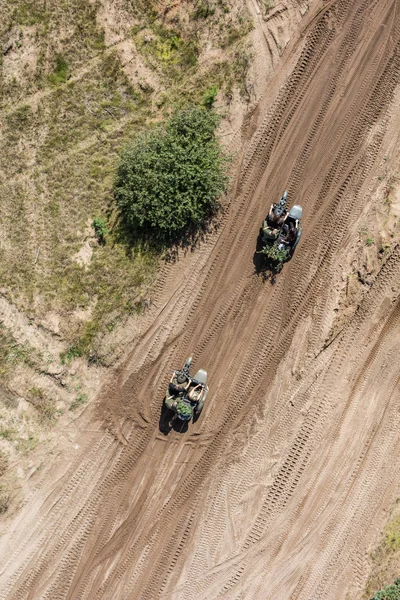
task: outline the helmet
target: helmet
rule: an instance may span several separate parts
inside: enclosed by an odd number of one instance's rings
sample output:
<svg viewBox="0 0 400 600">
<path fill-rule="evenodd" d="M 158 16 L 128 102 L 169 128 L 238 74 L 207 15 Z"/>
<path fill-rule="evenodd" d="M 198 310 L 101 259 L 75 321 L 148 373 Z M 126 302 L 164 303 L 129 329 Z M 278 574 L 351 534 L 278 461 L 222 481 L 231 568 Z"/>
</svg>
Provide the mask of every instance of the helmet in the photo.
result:
<svg viewBox="0 0 400 600">
<path fill-rule="evenodd" d="M 298 220 L 300 221 L 302 217 L 302 207 L 298 205 L 294 205 L 290 210 L 289 213 L 289 217 L 294 218 L 292 219 Z"/>
<path fill-rule="evenodd" d="M 183 373 L 179 373 L 176 378 L 177 382 L 177 383 L 182 384 L 186 382 L 186 377 Z"/>
</svg>

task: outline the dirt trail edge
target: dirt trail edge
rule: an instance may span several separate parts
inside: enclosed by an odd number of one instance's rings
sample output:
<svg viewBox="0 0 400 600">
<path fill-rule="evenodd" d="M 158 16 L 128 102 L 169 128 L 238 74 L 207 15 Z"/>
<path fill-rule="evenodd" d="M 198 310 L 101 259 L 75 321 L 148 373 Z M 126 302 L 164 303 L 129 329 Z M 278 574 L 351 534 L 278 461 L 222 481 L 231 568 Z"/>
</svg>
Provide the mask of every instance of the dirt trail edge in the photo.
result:
<svg viewBox="0 0 400 600">
<path fill-rule="evenodd" d="M 392 500 L 400 474 L 400 431 L 398 358 L 400 347 L 400 247 L 395 247 L 363 297 L 354 316 L 327 346 L 334 278 L 349 237 L 367 202 L 369 186 L 388 126 L 388 111 L 400 80 L 400 6 L 398 0 L 340 0 L 320 3 L 302 36 L 300 52 L 277 95 L 262 98 L 248 129 L 255 132 L 245 154 L 225 222 L 206 264 L 177 288 L 128 360 L 103 391 L 98 404 L 98 418 L 108 426 L 91 438 L 85 457 L 58 481 L 28 524 L 21 521 L 1 558 L 1 599 L 213 599 L 220 598 L 324 600 L 342 598 L 351 583 L 357 592 L 365 579 L 365 537 L 380 509 Z M 268 206 L 286 188 L 290 198 L 303 206 L 305 231 L 293 261 L 286 265 L 273 286 L 254 274 L 253 256 L 260 223 Z M 209 370 L 210 396 L 201 419 L 182 436 L 173 431 L 165 437 L 158 428 L 162 398 L 170 370 L 193 352 L 195 365 Z"/>
</svg>

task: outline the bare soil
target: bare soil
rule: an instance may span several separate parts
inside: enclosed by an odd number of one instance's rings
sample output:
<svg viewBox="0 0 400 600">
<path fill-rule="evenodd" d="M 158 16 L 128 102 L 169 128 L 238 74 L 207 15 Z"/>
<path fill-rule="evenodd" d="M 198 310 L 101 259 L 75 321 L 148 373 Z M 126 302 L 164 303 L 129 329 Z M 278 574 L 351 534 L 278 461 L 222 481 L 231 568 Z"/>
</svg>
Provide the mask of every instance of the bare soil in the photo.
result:
<svg viewBox="0 0 400 600">
<path fill-rule="evenodd" d="M 60 442 L 61 455 L 27 483 L 26 502 L 7 524 L 2 538 L 0 599 L 87 599 L 269 599 L 324 600 L 362 597 L 370 567 L 368 552 L 385 523 L 386 512 L 400 493 L 399 329 L 400 309 L 399 152 L 400 8 L 398 0 L 316 0 L 301 20 L 298 3 L 293 0 L 262 14 L 255 4 L 259 48 L 254 67 L 260 79 L 265 65 L 264 87 L 232 143 L 238 150 L 244 146 L 237 175 L 221 226 L 202 246 L 164 269 L 152 305 L 138 324 L 130 354 L 104 384 L 96 402 L 80 417 L 69 442 Z M 273 281 L 256 274 L 253 259 L 259 227 L 269 205 L 285 189 L 304 210 L 304 234 L 293 259 Z M 185 432 L 166 431 L 160 408 L 170 371 L 193 353 L 195 366 L 208 369 L 210 393 L 201 418 Z M 283 53 L 262 54 L 287 13 L 292 20 L 279 43 Z"/>
</svg>

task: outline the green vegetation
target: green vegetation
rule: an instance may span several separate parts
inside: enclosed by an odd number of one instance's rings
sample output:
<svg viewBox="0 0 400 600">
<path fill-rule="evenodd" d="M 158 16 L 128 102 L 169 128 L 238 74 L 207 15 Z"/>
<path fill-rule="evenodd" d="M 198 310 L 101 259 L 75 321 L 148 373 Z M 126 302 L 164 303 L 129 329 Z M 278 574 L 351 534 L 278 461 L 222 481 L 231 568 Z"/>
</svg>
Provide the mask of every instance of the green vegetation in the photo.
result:
<svg viewBox="0 0 400 600">
<path fill-rule="evenodd" d="M 395 552 L 400 549 L 400 516 L 389 523 L 385 531 L 385 543 L 386 547 L 389 552 Z M 399 584 L 400 586 L 400 579 Z"/>
<path fill-rule="evenodd" d="M 228 180 L 226 173 L 227 159 L 213 134 L 220 119 L 215 113 L 199 108 L 188 108 L 175 113 L 166 124 L 145 132 L 138 136 L 131 145 L 127 147 L 122 155 L 115 185 L 116 202 L 124 221 L 134 235 L 166 243 L 183 237 L 187 232 L 201 226 L 207 217 L 216 210 L 218 197 L 225 191 Z"/>
<path fill-rule="evenodd" d="M 68 346 L 62 358 L 67 364 L 77 357 L 99 356 L 102 335 L 127 315 L 143 313 L 158 265 L 159 256 L 140 240 L 127 242 L 116 222 L 117 215 L 113 208 L 113 182 L 122 148 L 146 130 L 153 136 L 154 123 L 164 122 L 174 109 L 190 105 L 212 108 L 217 95 L 221 104 L 229 102 L 237 89 L 245 100 L 249 97 L 246 80 L 251 52 L 244 38 L 252 22 L 244 6 L 232 15 L 225 0 L 195 1 L 188 4 L 189 12 L 161 10 L 158 4 L 142 0 L 118 5 L 121 18 L 118 32 L 103 18 L 98 4 L 77 0 L 14 0 L 7 0 L 2 15 L 1 34 L 11 47 L 3 58 L 0 117 L 3 124 L 0 134 L 0 150 L 6 158 L 0 183 L 3 240 L 0 250 L 0 279 L 10 301 L 35 321 L 46 320 L 49 312 L 57 314 L 59 331 Z M 122 35 L 135 62 L 122 60 L 114 45 L 105 47 L 110 35 Z M 224 48 L 216 61 L 198 64 L 207 37 L 207 47 Z M 197 223 L 203 208 L 196 206 L 190 218 Z M 2 363 L 0 339 L 0 372 L 4 366 L 10 371 L 11 357 Z M 18 347 L 12 351 L 24 354 L 24 348 Z"/>
<path fill-rule="evenodd" d="M 199 0 L 196 4 L 196 6 L 192 16 L 195 19 L 206 19 L 211 16 L 215 14 L 216 8 L 214 4 L 209 0 Z"/>
<path fill-rule="evenodd" d="M 207 88 L 204 94 L 203 99 L 203 104 L 206 108 L 210 109 L 212 108 L 218 93 L 218 89 L 216 85 L 211 85 L 211 86 Z"/>
<path fill-rule="evenodd" d="M 8 466 L 9 460 L 7 455 L 1 450 L 0 451 L 0 478 L 6 471 Z"/>
<path fill-rule="evenodd" d="M 57 85 L 66 82 L 68 77 L 68 65 L 65 59 L 62 55 L 56 55 L 56 61 L 55 68 L 53 73 L 49 75 L 49 82 L 54 85 Z"/>
<path fill-rule="evenodd" d="M 274 263 L 277 263 L 274 269 L 277 273 L 281 271 L 283 267 L 284 262 L 288 259 L 288 251 L 285 249 L 279 249 L 276 245 L 272 244 L 273 245 L 267 245 L 265 249 L 262 252 L 266 257 Z"/>
<path fill-rule="evenodd" d="M 375 593 L 371 599 L 372 600 L 400 600 L 400 579 L 396 579 L 394 583 Z"/>
<path fill-rule="evenodd" d="M 5 327 L 1 322 L 0 325 L 0 378 L 4 380 L 10 376 L 14 368 L 17 363 L 24 363 L 34 368 L 38 363 L 41 357 L 33 348 L 26 344 L 22 344 L 18 343 L 9 331 Z"/>
<path fill-rule="evenodd" d="M 0 484 L 0 515 L 4 513 L 8 510 L 10 504 L 11 498 L 11 494 L 9 489 L 6 485 Z"/>
<path fill-rule="evenodd" d="M 368 237 L 366 240 L 366 245 L 368 246 L 372 246 L 374 244 L 374 240 L 372 238 Z"/>
<path fill-rule="evenodd" d="M 55 420 L 57 412 L 55 404 L 53 400 L 48 398 L 45 392 L 41 388 L 33 387 L 27 391 L 27 399 L 34 407 L 36 409 L 39 416 L 39 421 L 43 424 L 47 424 Z"/>
<path fill-rule="evenodd" d="M 73 402 L 70 407 L 70 410 L 73 411 L 85 405 L 88 401 L 88 397 L 87 395 L 83 393 L 79 393 L 76 398 Z"/>
<path fill-rule="evenodd" d="M 109 232 L 106 223 L 105 219 L 104 219 L 100 217 L 95 217 L 92 222 L 92 226 L 95 232 L 96 237 L 99 242 L 99 243 L 104 244 L 106 236 Z"/>
<path fill-rule="evenodd" d="M 400 600 L 400 578 L 398 580 L 400 559 L 400 500 L 398 500 L 393 508 L 391 517 L 384 530 L 380 541 L 371 554 L 372 567 L 370 575 L 363 598 L 366 600 Z M 389 585 L 387 583 L 396 579 L 395 584 Z"/>
<path fill-rule="evenodd" d="M 267 14 L 274 6 L 274 0 L 263 0 L 264 13 Z"/>
</svg>

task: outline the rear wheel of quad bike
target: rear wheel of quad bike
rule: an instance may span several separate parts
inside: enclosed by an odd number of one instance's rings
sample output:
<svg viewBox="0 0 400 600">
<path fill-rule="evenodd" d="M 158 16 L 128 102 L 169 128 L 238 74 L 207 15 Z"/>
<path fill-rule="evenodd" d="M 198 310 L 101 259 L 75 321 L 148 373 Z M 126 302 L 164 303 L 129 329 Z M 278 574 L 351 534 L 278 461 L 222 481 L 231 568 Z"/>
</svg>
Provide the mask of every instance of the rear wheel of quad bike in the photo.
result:
<svg viewBox="0 0 400 600">
<path fill-rule="evenodd" d="M 296 247 L 297 246 L 299 242 L 301 237 L 302 231 L 300 228 L 297 232 L 296 240 L 295 240 L 290 252 L 290 256 L 291 258 L 294 254 Z"/>
</svg>

